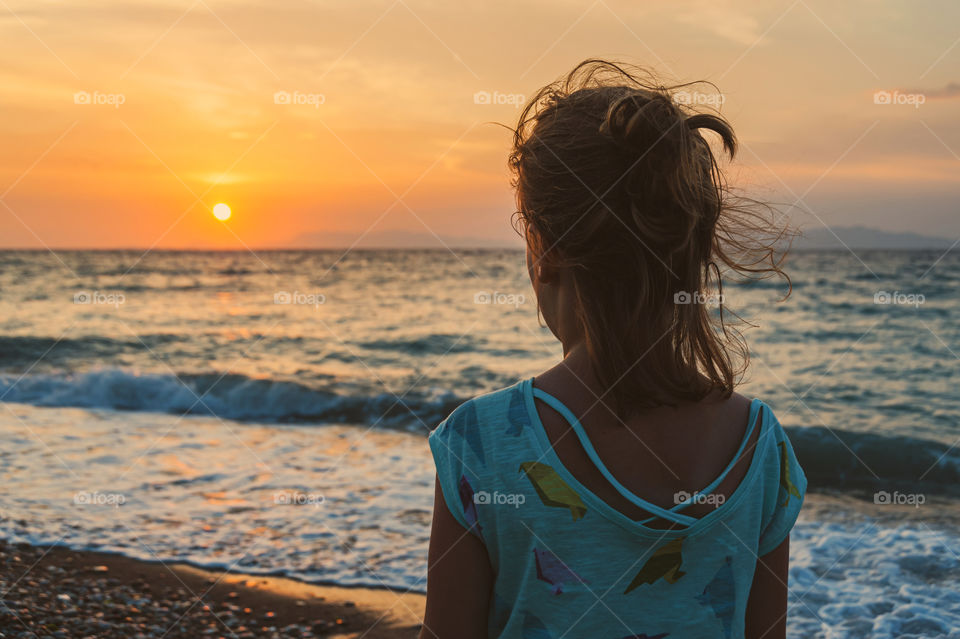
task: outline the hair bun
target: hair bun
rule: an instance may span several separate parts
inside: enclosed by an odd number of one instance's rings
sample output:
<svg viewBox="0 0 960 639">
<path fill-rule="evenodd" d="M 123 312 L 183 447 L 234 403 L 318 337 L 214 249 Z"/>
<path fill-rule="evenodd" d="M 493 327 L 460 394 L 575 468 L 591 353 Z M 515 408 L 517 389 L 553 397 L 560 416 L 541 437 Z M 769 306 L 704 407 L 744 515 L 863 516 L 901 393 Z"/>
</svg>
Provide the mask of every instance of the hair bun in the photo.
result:
<svg viewBox="0 0 960 639">
<path fill-rule="evenodd" d="M 659 162 L 665 160 L 663 151 L 670 156 L 678 156 L 686 143 L 685 136 L 687 127 L 683 126 L 683 116 L 679 109 L 667 95 L 655 92 L 644 92 L 634 91 L 613 102 L 607 112 L 606 118 L 601 125 L 600 132 L 621 147 L 643 155 L 656 151 Z"/>
</svg>

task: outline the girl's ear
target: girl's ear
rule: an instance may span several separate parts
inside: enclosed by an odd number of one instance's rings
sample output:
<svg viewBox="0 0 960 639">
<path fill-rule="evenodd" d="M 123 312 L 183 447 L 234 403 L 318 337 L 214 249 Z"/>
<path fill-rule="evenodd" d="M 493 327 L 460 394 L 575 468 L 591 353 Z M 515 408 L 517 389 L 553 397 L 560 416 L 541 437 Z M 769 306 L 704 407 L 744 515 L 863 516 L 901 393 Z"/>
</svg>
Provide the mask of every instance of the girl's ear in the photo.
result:
<svg viewBox="0 0 960 639">
<path fill-rule="evenodd" d="M 527 265 L 531 279 L 538 284 L 552 284 L 556 282 L 559 276 L 559 270 L 556 261 L 557 256 L 556 249 L 551 249 L 543 253 L 535 245 L 527 244 Z"/>
<path fill-rule="evenodd" d="M 555 264 L 550 259 L 542 259 L 536 266 L 536 276 L 539 282 L 543 284 L 555 284 L 559 277 L 559 271 Z"/>
</svg>

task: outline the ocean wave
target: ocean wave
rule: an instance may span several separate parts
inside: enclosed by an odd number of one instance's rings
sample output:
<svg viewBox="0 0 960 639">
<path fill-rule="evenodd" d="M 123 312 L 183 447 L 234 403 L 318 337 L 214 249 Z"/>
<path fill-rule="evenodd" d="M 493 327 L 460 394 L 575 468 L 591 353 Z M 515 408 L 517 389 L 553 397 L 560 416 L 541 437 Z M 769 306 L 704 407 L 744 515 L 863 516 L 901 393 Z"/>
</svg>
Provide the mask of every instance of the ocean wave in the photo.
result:
<svg viewBox="0 0 960 639">
<path fill-rule="evenodd" d="M 291 380 L 256 378 L 238 374 L 206 373 L 175 374 L 139 373 L 121 369 L 105 369 L 73 374 L 0 375 L 0 397 L 4 401 L 35 405 L 210 416 L 242 422 L 373 425 L 426 433 L 466 399 L 444 390 L 418 391 L 399 396 L 386 392 L 377 393 L 322 379 L 309 384 Z M 924 492 L 960 499 L 960 450 L 934 440 L 891 434 L 880 434 L 813 427 L 787 427 L 790 438 L 813 490 L 852 492 L 868 497 L 877 491 Z"/>
<path fill-rule="evenodd" d="M 461 335 L 438 333 L 434 333 L 424 336 L 406 339 L 401 338 L 372 340 L 355 343 L 360 347 L 369 350 L 421 355 L 441 355 L 471 353 L 481 353 L 485 356 L 502 357 L 530 357 L 531 351 L 526 348 L 506 348 L 497 346 L 494 342 L 485 338 L 478 338 L 468 334 Z"/>
<path fill-rule="evenodd" d="M 0 395 L 3 401 L 50 407 L 74 407 L 128 411 L 214 416 L 224 419 L 270 423 L 333 423 L 373 425 L 427 432 L 464 400 L 450 393 L 409 393 L 398 396 L 391 393 L 367 393 L 345 394 L 292 381 L 253 378 L 237 374 L 180 374 L 137 373 L 119 369 L 106 369 L 74 374 L 37 374 L 24 376 L 0 375 Z"/>
<path fill-rule="evenodd" d="M 960 449 L 941 442 L 899 435 L 858 432 L 817 427 L 787 427 L 787 431 L 794 449 L 808 479 L 810 489 L 824 491 L 856 492 L 866 495 L 880 491 L 906 493 L 928 492 L 947 497 L 960 498 Z"/>
<path fill-rule="evenodd" d="M 183 341 L 183 336 L 167 333 L 156 333 L 123 339 L 97 335 L 75 338 L 59 338 L 36 336 L 0 336 L 0 366 L 10 368 L 21 366 L 29 366 L 42 359 L 46 361 L 59 361 L 73 359 L 84 360 L 109 358 L 124 353 L 159 348 L 166 344 Z"/>
<path fill-rule="evenodd" d="M 373 350 L 396 351 L 407 353 L 423 353 L 441 355 L 452 353 L 466 353 L 478 351 L 478 340 L 470 335 L 439 334 L 439 333 L 412 339 L 380 339 L 361 342 L 358 345 L 364 348 Z"/>
<path fill-rule="evenodd" d="M 42 362 L 43 368 L 54 368 L 56 372 L 89 369 L 90 362 L 100 362 L 105 369 L 124 359 L 129 360 L 115 365 L 128 367 L 138 365 L 131 358 L 160 356 L 166 359 L 173 368 L 188 369 L 197 362 L 236 348 L 235 336 L 227 329 L 188 334 L 158 333 L 124 336 L 90 335 L 74 338 L 19 335 L 0 335 L 0 373 L 17 374 Z M 351 364 L 359 361 L 355 347 L 362 349 L 363 361 L 370 365 L 395 365 L 406 357 L 442 356 L 474 353 L 482 357 L 527 358 L 533 354 L 529 348 L 504 346 L 500 342 L 471 336 L 433 333 L 417 337 L 397 337 L 386 339 L 348 341 L 339 346 L 321 337 L 310 335 L 275 335 L 268 332 L 250 331 L 244 335 L 244 343 L 257 345 L 260 349 L 280 355 L 294 349 L 300 357 L 308 357 L 315 363 L 329 360 Z M 253 321 L 260 317 L 250 314 L 244 320 Z"/>
</svg>

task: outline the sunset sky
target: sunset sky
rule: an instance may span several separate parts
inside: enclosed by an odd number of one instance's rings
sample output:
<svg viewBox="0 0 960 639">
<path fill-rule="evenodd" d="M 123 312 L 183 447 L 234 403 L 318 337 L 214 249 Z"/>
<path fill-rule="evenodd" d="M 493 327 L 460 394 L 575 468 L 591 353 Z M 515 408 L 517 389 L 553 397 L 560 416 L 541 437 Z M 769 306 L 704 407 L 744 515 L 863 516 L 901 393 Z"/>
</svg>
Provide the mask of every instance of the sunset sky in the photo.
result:
<svg viewBox="0 0 960 639">
<path fill-rule="evenodd" d="M 807 227 L 862 225 L 955 238 L 960 234 L 960 8 L 954 0 L 922 3 L 877 1 L 633 2 L 615 0 L 531 2 L 443 2 L 412 0 L 281 2 L 202 0 L 147 2 L 0 0 L 0 247 L 283 247 L 315 241 L 346 245 L 364 233 L 433 237 L 457 244 L 517 242 L 508 222 L 514 205 L 506 165 L 510 134 L 489 122 L 513 123 L 519 110 L 516 103 L 587 57 L 609 57 L 649 66 L 669 81 L 707 79 L 717 84 L 744 148 L 731 180 L 763 197 L 798 206 L 793 218 Z M 216 220 L 211 209 L 222 201 L 233 209 L 230 220 Z M 889 91 L 893 104 L 875 103 L 877 91 Z M 492 93 L 501 104 L 483 104 L 477 92 Z"/>
</svg>

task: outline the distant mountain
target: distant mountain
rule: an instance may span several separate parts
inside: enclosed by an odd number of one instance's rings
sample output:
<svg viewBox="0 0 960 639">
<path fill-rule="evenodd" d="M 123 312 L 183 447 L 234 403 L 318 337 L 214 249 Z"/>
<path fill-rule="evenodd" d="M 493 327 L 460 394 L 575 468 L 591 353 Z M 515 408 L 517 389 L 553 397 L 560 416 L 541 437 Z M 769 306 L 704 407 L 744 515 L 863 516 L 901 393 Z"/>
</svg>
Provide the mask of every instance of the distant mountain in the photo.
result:
<svg viewBox="0 0 960 639">
<path fill-rule="evenodd" d="M 897 233 L 859 226 L 840 227 L 804 229 L 801 236 L 794 239 L 793 250 L 870 249 L 903 250 L 936 249 L 945 250 L 953 244 L 956 238 L 948 238 L 929 236 L 913 233 Z"/>
<path fill-rule="evenodd" d="M 285 244 L 291 248 L 310 249 L 343 248 L 439 248 L 522 248 L 522 241 L 516 236 L 501 239 L 466 236 L 453 236 L 447 235 L 437 236 L 427 232 L 396 230 L 370 231 L 365 235 L 360 232 L 312 232 L 302 233 Z"/>
<path fill-rule="evenodd" d="M 522 241 L 517 236 L 508 236 L 501 239 L 484 237 L 443 235 L 438 237 L 428 232 L 397 230 L 376 230 L 364 235 L 360 232 L 310 232 L 302 233 L 283 245 L 295 249 L 345 249 L 349 247 L 370 249 L 377 248 L 395 249 L 418 248 L 438 249 L 451 248 L 522 248 Z M 802 234 L 794 240 L 793 250 L 842 250 L 851 249 L 910 250 L 933 249 L 945 250 L 953 244 L 955 238 L 934 237 L 913 233 L 896 233 L 860 226 L 838 227 L 828 229 L 823 227 L 803 229 Z"/>
</svg>

